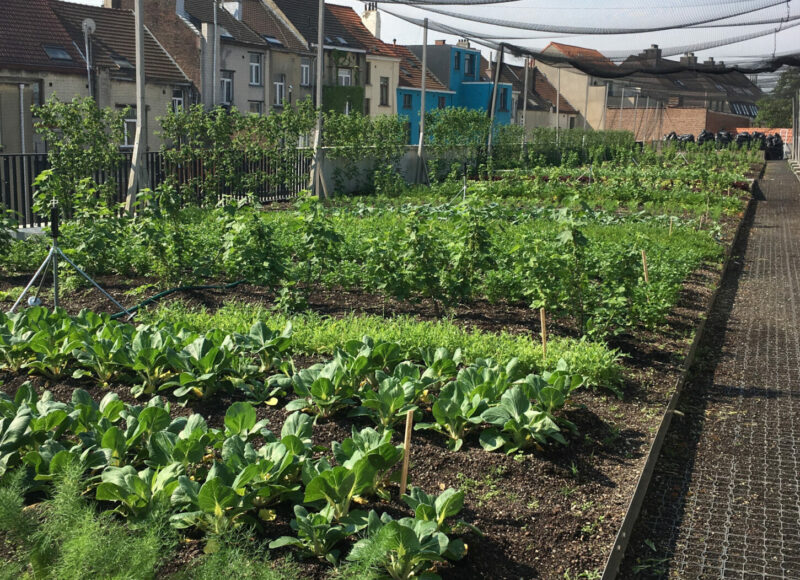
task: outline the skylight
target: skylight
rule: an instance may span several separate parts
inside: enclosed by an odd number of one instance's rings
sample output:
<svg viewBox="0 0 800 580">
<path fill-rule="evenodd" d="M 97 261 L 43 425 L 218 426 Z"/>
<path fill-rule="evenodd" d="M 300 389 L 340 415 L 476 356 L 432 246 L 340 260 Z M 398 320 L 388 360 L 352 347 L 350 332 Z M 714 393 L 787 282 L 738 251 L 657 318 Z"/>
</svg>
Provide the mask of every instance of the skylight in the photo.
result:
<svg viewBox="0 0 800 580">
<path fill-rule="evenodd" d="M 125 70 L 134 70 L 135 67 L 124 57 L 117 54 L 112 54 L 111 56 L 112 60 L 116 63 L 119 68 Z"/>
<path fill-rule="evenodd" d="M 43 48 L 50 59 L 54 60 L 67 61 L 71 61 L 73 60 L 69 53 L 61 46 L 49 45 L 44 45 Z"/>
<path fill-rule="evenodd" d="M 264 34 L 264 38 L 270 45 L 279 46 L 283 46 L 283 44 L 280 40 L 273 36 L 265 35 Z"/>
<path fill-rule="evenodd" d="M 337 36 L 336 39 L 339 44 L 344 45 L 348 45 L 348 43 L 343 37 L 339 36 Z"/>
</svg>

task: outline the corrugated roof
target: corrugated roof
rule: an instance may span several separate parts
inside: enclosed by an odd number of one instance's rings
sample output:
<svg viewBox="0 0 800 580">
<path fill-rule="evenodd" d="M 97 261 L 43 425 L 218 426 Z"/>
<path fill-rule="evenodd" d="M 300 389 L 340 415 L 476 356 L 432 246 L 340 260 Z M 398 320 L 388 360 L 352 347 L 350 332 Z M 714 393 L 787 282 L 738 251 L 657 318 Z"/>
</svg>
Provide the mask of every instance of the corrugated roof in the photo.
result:
<svg viewBox="0 0 800 580">
<path fill-rule="evenodd" d="M 318 28 L 318 0 L 271 0 L 290 21 L 303 36 L 309 45 L 316 45 Z M 326 38 L 325 45 L 330 46 L 367 51 L 369 47 L 363 45 L 337 17 L 337 9 L 342 8 L 352 9 L 335 5 L 326 4 L 324 34 Z"/>
<path fill-rule="evenodd" d="M 400 87 L 421 89 L 422 79 L 422 63 L 408 47 L 400 45 L 385 45 L 390 48 L 395 56 L 401 59 L 400 66 L 400 73 L 398 85 Z M 426 90 L 437 91 L 449 91 L 449 89 L 436 77 L 428 69 L 426 81 Z"/>
<path fill-rule="evenodd" d="M 1 0 L 0 5 L 0 68 L 57 71 L 76 73 L 85 72 L 85 62 L 78 50 L 73 44 L 72 39 L 49 5 L 47 0 Z M 59 47 L 65 51 L 69 59 L 52 59 L 45 50 L 45 46 L 52 47 Z"/>
<path fill-rule="evenodd" d="M 84 41 L 82 23 L 85 18 L 92 18 L 97 25 L 91 41 L 93 66 L 114 70 L 122 76 L 133 78 L 135 71 L 135 24 L 134 15 L 132 11 L 91 6 L 54 0 L 50 0 L 51 7 L 75 42 L 82 46 Z M 189 79 L 156 41 L 149 31 L 145 28 L 145 78 L 162 80 L 170 82 L 187 83 Z"/>
<path fill-rule="evenodd" d="M 244 23 L 263 38 L 276 40 L 281 44 L 279 46 L 267 39 L 270 48 L 286 49 L 295 52 L 308 52 L 307 44 L 291 30 L 268 8 L 263 5 L 260 0 L 243 0 L 242 10 Z"/>
<path fill-rule="evenodd" d="M 230 35 L 229 39 L 239 43 L 260 46 L 266 45 L 266 41 L 246 24 L 238 20 L 229 12 L 221 7 L 217 7 L 217 24 L 225 29 Z M 203 22 L 210 23 L 214 21 L 214 16 L 213 7 L 216 3 L 211 0 L 184 0 L 184 8 L 190 19 L 196 21 L 192 23 L 199 29 L 199 24 Z"/>
</svg>

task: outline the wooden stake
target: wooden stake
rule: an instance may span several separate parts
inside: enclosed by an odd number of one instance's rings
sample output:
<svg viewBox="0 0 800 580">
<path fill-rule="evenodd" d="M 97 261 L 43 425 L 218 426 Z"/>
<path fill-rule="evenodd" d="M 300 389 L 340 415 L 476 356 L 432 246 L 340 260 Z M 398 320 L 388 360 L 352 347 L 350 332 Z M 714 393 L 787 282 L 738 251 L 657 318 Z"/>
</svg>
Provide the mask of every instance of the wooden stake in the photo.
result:
<svg viewBox="0 0 800 580">
<path fill-rule="evenodd" d="M 543 353 L 543 361 L 546 361 L 547 339 L 546 314 L 545 308 L 543 306 L 540 310 L 541 336 Z"/>
<path fill-rule="evenodd" d="M 669 228 L 669 236 L 671 237 L 673 230 L 673 226 L 674 218 L 672 217 L 670 217 Z"/>
<path fill-rule="evenodd" d="M 641 253 L 642 257 L 642 261 L 644 273 L 644 279 L 646 284 L 649 284 L 648 266 L 647 261 L 645 250 L 642 250 Z"/>
<path fill-rule="evenodd" d="M 402 470 L 400 486 L 400 494 L 401 496 L 406 493 L 409 465 L 411 436 L 414 410 L 409 410 L 407 413 L 406 422 L 403 465 Z"/>
</svg>

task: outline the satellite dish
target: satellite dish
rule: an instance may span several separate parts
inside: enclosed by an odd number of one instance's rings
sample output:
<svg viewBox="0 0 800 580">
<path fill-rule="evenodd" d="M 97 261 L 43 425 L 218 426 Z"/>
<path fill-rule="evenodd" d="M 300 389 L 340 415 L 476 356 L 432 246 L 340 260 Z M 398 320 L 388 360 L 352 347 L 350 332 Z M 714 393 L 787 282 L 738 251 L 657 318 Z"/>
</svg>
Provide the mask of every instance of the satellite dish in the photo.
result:
<svg viewBox="0 0 800 580">
<path fill-rule="evenodd" d="M 96 24 L 94 20 L 90 18 L 85 18 L 82 23 L 82 29 L 84 34 L 91 35 L 96 31 Z"/>
</svg>

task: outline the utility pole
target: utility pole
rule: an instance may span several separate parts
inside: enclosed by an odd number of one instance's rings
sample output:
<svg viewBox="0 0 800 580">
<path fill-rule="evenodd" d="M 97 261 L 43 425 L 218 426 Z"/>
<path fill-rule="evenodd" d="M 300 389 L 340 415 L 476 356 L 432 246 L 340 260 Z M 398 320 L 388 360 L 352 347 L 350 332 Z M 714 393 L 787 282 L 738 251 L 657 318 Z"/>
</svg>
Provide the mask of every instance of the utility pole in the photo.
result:
<svg viewBox="0 0 800 580">
<path fill-rule="evenodd" d="M 136 100 L 137 108 L 136 127 L 131 169 L 129 174 L 127 195 L 125 207 L 128 214 L 132 214 L 134 209 L 138 190 L 144 187 L 149 183 L 144 154 L 147 148 L 147 132 L 146 119 L 144 41 L 143 8 L 143 0 L 135 0 L 135 39 L 136 61 L 135 65 L 136 75 Z"/>
</svg>

